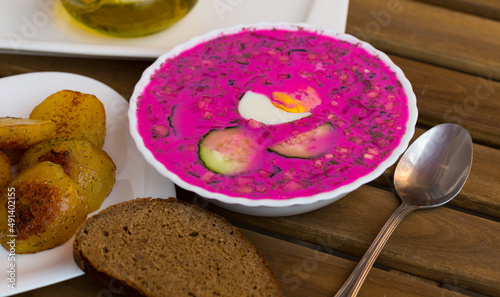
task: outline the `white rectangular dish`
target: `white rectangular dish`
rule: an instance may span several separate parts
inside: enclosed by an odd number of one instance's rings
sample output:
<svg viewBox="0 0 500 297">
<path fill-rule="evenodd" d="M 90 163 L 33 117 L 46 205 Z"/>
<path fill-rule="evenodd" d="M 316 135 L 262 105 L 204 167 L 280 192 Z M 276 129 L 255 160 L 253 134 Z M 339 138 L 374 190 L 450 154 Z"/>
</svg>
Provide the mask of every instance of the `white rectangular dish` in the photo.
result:
<svg viewBox="0 0 500 297">
<path fill-rule="evenodd" d="M 136 38 L 119 38 L 106 36 L 95 33 L 85 28 L 72 19 L 57 0 L 0 0 L 0 52 L 7 53 L 84 56 L 111 57 L 142 59 L 154 59 L 174 46 L 187 40 L 192 37 L 205 33 L 211 30 L 245 23 L 266 22 L 304 22 L 325 29 L 329 29 L 343 33 L 345 29 L 348 6 L 348 0 L 200 0 L 189 14 L 171 27 L 159 33 L 144 37 Z"/>
</svg>

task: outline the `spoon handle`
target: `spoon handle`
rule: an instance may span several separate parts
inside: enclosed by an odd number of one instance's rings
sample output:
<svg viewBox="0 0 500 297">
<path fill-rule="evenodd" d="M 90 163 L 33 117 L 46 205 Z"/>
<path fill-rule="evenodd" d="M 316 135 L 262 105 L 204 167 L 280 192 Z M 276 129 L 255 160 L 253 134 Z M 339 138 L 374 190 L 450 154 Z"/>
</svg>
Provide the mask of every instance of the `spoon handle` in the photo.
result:
<svg viewBox="0 0 500 297">
<path fill-rule="evenodd" d="M 379 254 L 392 233 L 398 225 L 403 219 L 407 215 L 418 207 L 408 206 L 403 202 L 395 211 L 387 221 L 380 231 L 379 233 L 349 277 L 334 297 L 355 297 Z"/>
</svg>

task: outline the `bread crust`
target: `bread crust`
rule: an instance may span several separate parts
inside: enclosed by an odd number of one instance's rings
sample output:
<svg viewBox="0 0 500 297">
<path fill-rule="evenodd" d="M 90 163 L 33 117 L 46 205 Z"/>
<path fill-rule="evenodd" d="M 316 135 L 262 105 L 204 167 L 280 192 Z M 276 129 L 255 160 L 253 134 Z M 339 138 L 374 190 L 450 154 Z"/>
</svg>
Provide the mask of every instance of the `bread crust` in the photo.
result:
<svg viewBox="0 0 500 297">
<path fill-rule="evenodd" d="M 105 286 L 115 282 L 119 282 L 122 286 L 123 292 L 126 296 L 135 297 L 145 297 L 147 296 L 143 291 L 136 287 L 132 284 L 122 280 L 117 279 L 100 270 L 91 264 L 91 262 L 86 258 L 75 248 L 73 251 L 73 256 L 76 264 L 89 276 L 100 283 Z"/>
<path fill-rule="evenodd" d="M 92 278 L 106 286 L 114 282 L 119 282 L 123 287 L 123 293 L 127 296 L 142 296 L 153 297 L 147 295 L 143 290 L 132 283 L 115 277 L 108 271 L 104 268 L 99 268 L 92 264 L 92 260 L 87 258 L 82 252 L 80 248 L 79 235 L 88 223 L 89 224 L 94 220 L 98 220 L 100 216 L 105 215 L 114 209 L 123 207 L 127 204 L 140 203 L 179 203 L 187 207 L 196 211 L 202 212 L 219 220 L 221 224 L 224 224 L 235 232 L 233 235 L 238 237 L 247 244 L 258 257 L 269 273 L 269 277 L 272 282 L 276 292 L 277 297 L 281 296 L 281 292 L 278 281 L 270 269 L 267 262 L 264 258 L 261 253 L 237 228 L 233 226 L 222 217 L 207 210 L 195 206 L 171 197 L 167 199 L 159 198 L 150 198 L 139 198 L 114 205 L 111 206 L 88 219 L 81 225 L 79 230 L 77 231 L 73 245 L 73 256 L 76 264 L 86 273 Z"/>
</svg>

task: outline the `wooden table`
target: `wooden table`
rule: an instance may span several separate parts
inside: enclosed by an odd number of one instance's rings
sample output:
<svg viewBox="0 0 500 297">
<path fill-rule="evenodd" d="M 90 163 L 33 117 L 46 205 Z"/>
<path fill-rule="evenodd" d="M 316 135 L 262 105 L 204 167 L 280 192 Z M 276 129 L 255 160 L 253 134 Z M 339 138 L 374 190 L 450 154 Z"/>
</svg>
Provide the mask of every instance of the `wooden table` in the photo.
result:
<svg viewBox="0 0 500 297">
<path fill-rule="evenodd" d="M 351 0 L 348 19 L 347 32 L 369 42 L 379 49 L 388 53 L 395 63 L 401 67 L 413 85 L 417 98 L 419 113 L 417 136 L 438 123 L 454 122 L 466 127 L 474 139 L 474 160 L 470 178 L 460 194 L 449 205 L 436 209 L 419 211 L 409 215 L 396 230 L 390 239 L 360 292 L 360 296 L 500 296 L 500 28 L 500 2 L 492 0 L 426 0 L 418 1 L 396 0 Z M 386 220 L 400 203 L 391 187 L 392 167 L 377 180 L 360 188 L 339 201 L 319 210 L 301 215 L 278 218 L 262 218 L 237 214 L 209 205 L 202 205 L 223 216 L 242 229 L 252 242 L 261 250 L 281 284 L 284 296 L 333 296 L 370 244 Z M 151 61 L 130 61 L 80 58 L 31 56 L 2 54 L 0 58 L 0 77 L 37 71 L 61 71 L 82 74 L 99 80 L 115 89 L 126 98 L 130 97 L 134 85 Z M 100 286 L 84 276 L 18 295 L 23 297 L 60 296 L 119 296 L 116 288 Z M 178 198 L 189 201 L 201 201 L 195 194 L 178 189 Z"/>
</svg>

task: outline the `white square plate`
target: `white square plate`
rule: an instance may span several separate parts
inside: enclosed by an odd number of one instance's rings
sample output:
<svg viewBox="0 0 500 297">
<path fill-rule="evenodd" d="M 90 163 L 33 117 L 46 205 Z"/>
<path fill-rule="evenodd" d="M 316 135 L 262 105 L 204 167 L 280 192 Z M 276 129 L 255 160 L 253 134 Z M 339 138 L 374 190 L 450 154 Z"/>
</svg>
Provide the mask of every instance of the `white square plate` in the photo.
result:
<svg viewBox="0 0 500 297">
<path fill-rule="evenodd" d="M 84 28 L 71 18 L 57 0 L 0 0 L 0 52 L 15 53 L 24 53 L 111 57 L 121 57 L 143 59 L 154 59 L 178 44 L 182 43 L 195 36 L 203 34 L 214 29 L 229 27 L 240 24 L 262 22 L 294 22 L 307 23 L 323 29 L 330 29 L 340 33 L 344 33 L 347 16 L 348 0 L 200 0 L 189 14 L 174 25 L 159 33 L 144 37 L 136 38 L 118 38 L 101 35 Z"/>
</svg>

